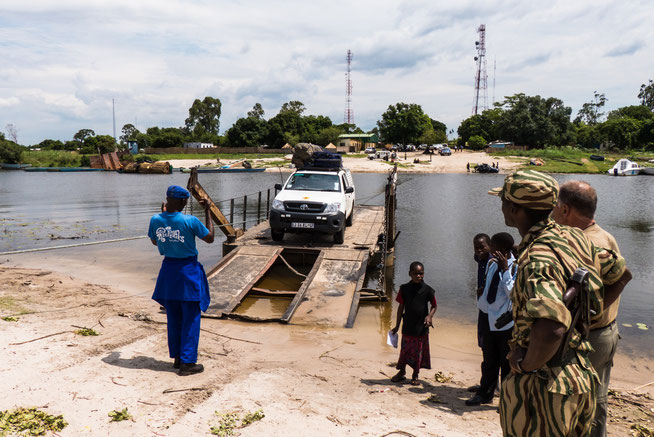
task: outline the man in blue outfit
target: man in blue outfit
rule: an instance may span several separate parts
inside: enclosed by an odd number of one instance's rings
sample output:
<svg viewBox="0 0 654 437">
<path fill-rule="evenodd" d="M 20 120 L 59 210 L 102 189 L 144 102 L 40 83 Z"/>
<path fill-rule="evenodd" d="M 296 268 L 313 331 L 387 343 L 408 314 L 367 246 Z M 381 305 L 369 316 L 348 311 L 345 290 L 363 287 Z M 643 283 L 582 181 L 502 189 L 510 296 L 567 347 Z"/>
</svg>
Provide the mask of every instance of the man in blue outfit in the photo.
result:
<svg viewBox="0 0 654 437">
<path fill-rule="evenodd" d="M 170 357 L 174 359 L 174 368 L 179 369 L 179 375 L 184 376 L 199 373 L 204 370 L 203 365 L 196 363 L 200 329 L 201 311 L 206 311 L 210 301 L 208 282 L 202 264 L 197 261 L 198 252 L 195 245 L 195 236 L 211 244 L 214 240 L 214 228 L 209 212 L 209 203 L 202 199 L 199 204 L 204 207 L 206 227 L 194 216 L 181 213 L 187 203 L 190 193 L 182 187 L 174 185 L 167 188 L 166 203 L 162 205 L 162 213 L 153 216 L 150 221 L 148 236 L 164 257 L 152 298 L 166 308 L 168 333 L 168 344 Z"/>
</svg>

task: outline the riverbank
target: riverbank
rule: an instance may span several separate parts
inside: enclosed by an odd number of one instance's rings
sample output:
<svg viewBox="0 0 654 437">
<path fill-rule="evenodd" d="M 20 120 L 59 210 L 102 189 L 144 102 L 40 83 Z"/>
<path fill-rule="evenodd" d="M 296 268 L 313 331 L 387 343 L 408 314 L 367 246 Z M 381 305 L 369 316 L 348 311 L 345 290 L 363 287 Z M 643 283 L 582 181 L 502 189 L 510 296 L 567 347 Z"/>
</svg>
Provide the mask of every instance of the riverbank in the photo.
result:
<svg viewBox="0 0 654 437">
<path fill-rule="evenodd" d="M 0 274 L 0 317 L 13 316 L 17 321 L 0 321 L 3 339 L 0 390 L 11 395 L 0 400 L 0 411 L 20 406 L 37 406 L 53 415 L 62 414 L 69 425 L 59 435 L 208 435 L 211 426 L 217 426 L 221 419 L 215 414 L 263 411 L 265 418 L 241 430 L 241 435 L 395 435 L 476 436 L 500 435 L 496 403 L 470 408 L 462 403 L 469 395 L 465 388 L 477 382 L 481 355 L 476 346 L 475 327 L 438 318 L 430 339 L 433 369 L 421 371 L 421 387 L 389 383 L 398 351 L 385 345 L 381 334 L 363 323 L 350 330 L 274 324 L 256 324 L 203 318 L 199 353 L 206 372 L 187 378 L 177 376 L 167 355 L 165 317 L 150 298 L 152 278 L 149 268 L 139 286 L 120 289 L 130 278 L 115 277 L 113 288 L 98 282 L 111 277 L 111 266 L 91 264 L 74 276 L 68 266 L 57 267 L 55 260 L 44 270 L 1 266 Z M 643 425 L 652 412 L 654 387 L 635 388 L 654 380 L 654 371 L 646 361 L 618 354 L 612 378 L 610 435 L 631 435 L 629 427 L 635 423 Z M 127 408 L 134 420 L 110 424 L 108 412 Z M 99 336 L 81 336 L 73 333 L 81 327 L 93 328 Z M 438 371 L 446 378 L 434 379 Z"/>
</svg>

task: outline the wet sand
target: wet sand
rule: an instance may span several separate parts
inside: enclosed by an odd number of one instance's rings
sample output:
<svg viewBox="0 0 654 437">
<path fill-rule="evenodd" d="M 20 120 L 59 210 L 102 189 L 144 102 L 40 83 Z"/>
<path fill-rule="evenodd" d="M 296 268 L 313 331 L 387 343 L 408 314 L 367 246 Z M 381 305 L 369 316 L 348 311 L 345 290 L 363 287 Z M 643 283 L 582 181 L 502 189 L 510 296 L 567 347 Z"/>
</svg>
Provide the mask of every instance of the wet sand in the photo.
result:
<svg viewBox="0 0 654 437">
<path fill-rule="evenodd" d="M 64 256 L 56 251 L 0 259 L 0 316 L 18 314 L 18 322 L 1 322 L 3 362 L 0 366 L 1 392 L 13 394 L 0 400 L 0 410 L 21 406 L 40 406 L 51 414 L 62 414 L 70 424 L 60 435 L 206 435 L 219 422 L 214 413 L 264 410 L 265 418 L 240 431 L 242 435 L 392 435 L 395 430 L 418 436 L 484 436 L 500 434 L 496 398 L 493 404 L 470 408 L 462 403 L 469 395 L 465 388 L 478 382 L 480 357 L 475 326 L 438 318 L 430 337 L 432 369 L 421 371 L 421 387 L 390 383 L 398 351 L 384 344 L 385 318 L 380 325 L 374 307 L 362 307 L 354 329 L 335 329 L 203 319 L 199 353 L 206 370 L 203 374 L 187 377 L 177 376 L 167 355 L 165 317 L 150 297 L 160 259 L 140 260 L 139 269 L 124 267 L 125 249 L 113 248 L 99 258 L 98 252 L 79 250 Z M 654 394 L 654 386 L 633 389 L 654 380 L 654 372 L 646 361 L 618 354 L 611 385 L 624 399 L 633 399 L 645 408 L 625 401 L 612 402 L 609 435 L 630 435 L 629 425 L 642 422 L 654 404 L 648 397 Z M 135 420 L 109 424 L 107 412 L 127 407 Z M 101 334 L 95 338 L 74 335 L 75 326 L 92 327 Z M 442 384 L 433 378 L 438 370 L 453 380 Z M 435 394 L 439 404 L 426 400 Z M 135 245 L 150 244 L 140 240 Z"/>
<path fill-rule="evenodd" d="M 431 155 L 431 162 L 429 155 L 425 155 L 421 152 L 406 152 L 406 160 L 404 152 L 398 153 L 398 171 L 409 173 L 467 173 L 466 163 L 470 165 L 486 163 L 490 165 L 494 162 L 499 163 L 500 173 L 506 173 L 520 166 L 520 162 L 502 157 L 494 158 L 484 152 L 463 151 L 454 153 L 450 156 Z M 356 158 L 345 155 L 343 159 L 343 166 L 354 172 L 363 173 L 383 173 L 388 172 L 392 163 L 378 159 L 372 160 L 365 158 Z M 169 160 L 174 168 L 184 167 L 189 168 L 195 166 L 214 166 L 218 165 L 215 159 L 185 159 L 183 160 Z M 249 160 L 255 165 L 273 161 L 279 162 L 280 158 L 262 158 Z M 238 161 L 221 160 L 219 165 L 226 165 Z M 277 168 L 270 168 L 265 171 L 278 171 Z M 286 158 L 290 165 L 290 154 Z M 413 163 L 416 158 L 421 162 Z"/>
</svg>

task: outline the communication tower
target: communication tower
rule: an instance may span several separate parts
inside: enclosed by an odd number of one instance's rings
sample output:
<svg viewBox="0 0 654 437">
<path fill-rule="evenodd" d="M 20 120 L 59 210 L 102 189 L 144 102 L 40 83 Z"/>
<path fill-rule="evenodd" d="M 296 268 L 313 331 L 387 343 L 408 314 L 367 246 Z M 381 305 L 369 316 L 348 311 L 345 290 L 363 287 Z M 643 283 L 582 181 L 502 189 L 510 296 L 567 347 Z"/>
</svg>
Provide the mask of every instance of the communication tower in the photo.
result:
<svg viewBox="0 0 654 437">
<path fill-rule="evenodd" d="M 481 24 L 477 31 L 479 34 L 479 40 L 475 42 L 477 52 L 477 56 L 474 58 L 477 64 L 475 83 L 475 93 L 473 103 L 472 115 L 475 115 L 488 109 L 487 82 L 487 69 L 486 58 L 485 35 L 485 25 Z"/>
<path fill-rule="evenodd" d="M 348 49 L 346 58 L 347 62 L 347 70 L 345 74 L 346 80 L 346 105 L 345 109 L 344 122 L 350 124 L 354 124 L 354 115 L 352 107 L 352 92 L 351 69 L 351 63 L 353 56 L 352 51 Z"/>
</svg>

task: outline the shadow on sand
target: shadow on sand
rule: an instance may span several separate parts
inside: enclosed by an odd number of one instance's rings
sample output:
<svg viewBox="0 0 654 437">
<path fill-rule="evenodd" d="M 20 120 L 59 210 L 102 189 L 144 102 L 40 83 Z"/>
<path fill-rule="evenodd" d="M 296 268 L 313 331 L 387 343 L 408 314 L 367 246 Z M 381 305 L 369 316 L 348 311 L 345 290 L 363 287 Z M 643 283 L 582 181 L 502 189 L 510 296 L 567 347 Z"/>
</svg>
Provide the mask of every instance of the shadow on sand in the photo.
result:
<svg viewBox="0 0 654 437">
<path fill-rule="evenodd" d="M 162 361 L 151 357 L 143 356 L 137 356 L 127 359 L 120 358 L 120 352 L 113 351 L 107 356 L 101 359 L 104 362 L 111 365 L 131 369 L 144 369 L 165 372 L 178 372 L 173 367 L 172 361 Z"/>
</svg>

